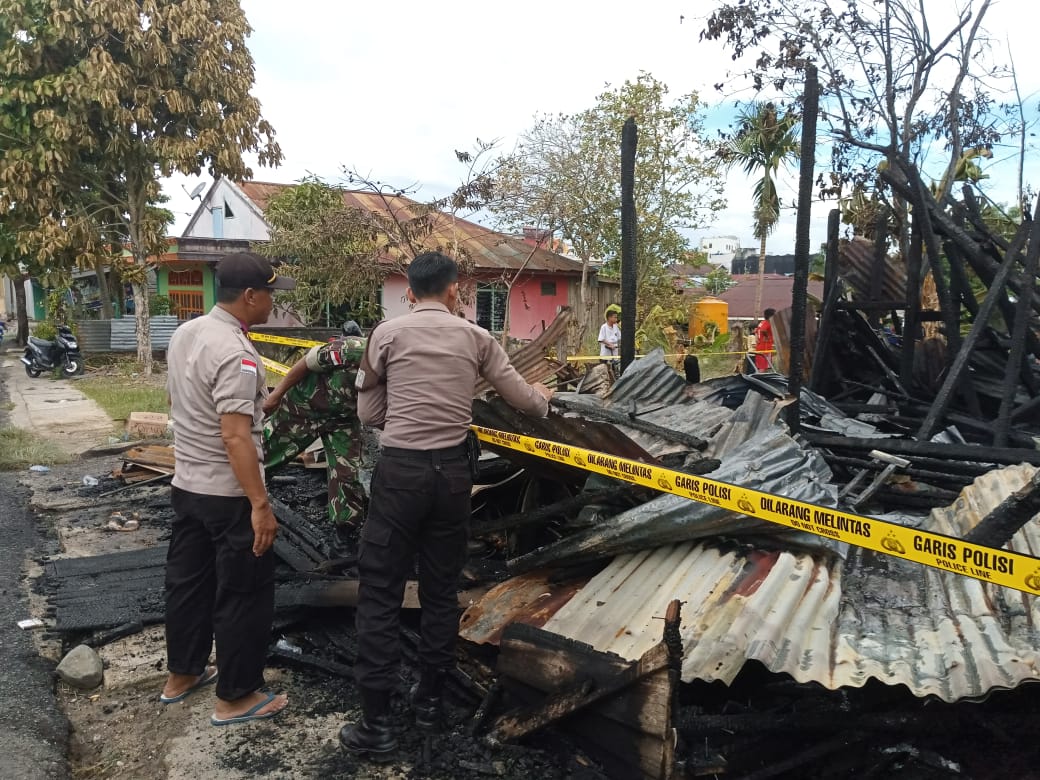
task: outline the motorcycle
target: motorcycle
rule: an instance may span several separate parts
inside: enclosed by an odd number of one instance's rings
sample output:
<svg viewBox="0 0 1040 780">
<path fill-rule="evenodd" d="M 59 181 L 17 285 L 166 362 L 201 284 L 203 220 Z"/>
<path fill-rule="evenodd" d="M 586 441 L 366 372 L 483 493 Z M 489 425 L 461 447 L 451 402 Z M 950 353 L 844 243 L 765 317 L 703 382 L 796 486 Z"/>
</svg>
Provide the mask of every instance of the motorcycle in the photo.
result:
<svg viewBox="0 0 1040 780">
<path fill-rule="evenodd" d="M 32 378 L 37 378 L 45 371 L 52 371 L 60 365 L 62 376 L 73 376 L 83 373 L 84 366 L 77 339 L 69 327 L 58 325 L 55 341 L 50 341 L 30 336 L 24 354 L 20 360 L 25 366 L 26 374 Z"/>
</svg>

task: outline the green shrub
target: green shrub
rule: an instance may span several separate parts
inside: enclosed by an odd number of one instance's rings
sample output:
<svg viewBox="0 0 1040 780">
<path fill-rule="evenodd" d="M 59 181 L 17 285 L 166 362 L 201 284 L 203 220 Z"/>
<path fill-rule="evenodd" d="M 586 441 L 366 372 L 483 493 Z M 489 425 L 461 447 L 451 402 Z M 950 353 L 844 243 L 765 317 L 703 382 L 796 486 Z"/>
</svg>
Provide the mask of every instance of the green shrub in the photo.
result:
<svg viewBox="0 0 1040 780">
<path fill-rule="evenodd" d="M 36 323 L 31 334 L 38 338 L 48 340 L 54 340 L 57 333 L 55 324 L 49 320 L 47 320 Z"/>
<path fill-rule="evenodd" d="M 173 313 L 173 300 L 167 295 L 152 294 L 149 300 L 149 312 L 151 316 L 155 316 L 168 315 Z"/>
</svg>

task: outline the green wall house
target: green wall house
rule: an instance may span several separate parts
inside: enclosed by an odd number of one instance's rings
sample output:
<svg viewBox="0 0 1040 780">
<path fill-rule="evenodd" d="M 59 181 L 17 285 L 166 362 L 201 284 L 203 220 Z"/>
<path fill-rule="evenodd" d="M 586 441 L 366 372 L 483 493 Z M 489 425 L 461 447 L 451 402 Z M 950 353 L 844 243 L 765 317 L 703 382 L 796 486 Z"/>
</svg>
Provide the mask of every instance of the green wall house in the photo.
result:
<svg viewBox="0 0 1040 780">
<path fill-rule="evenodd" d="M 156 270 L 157 294 L 171 298 L 173 308 L 172 313 L 182 320 L 188 320 L 208 312 L 215 303 L 215 281 L 212 267 L 204 262 L 165 262 Z"/>
</svg>

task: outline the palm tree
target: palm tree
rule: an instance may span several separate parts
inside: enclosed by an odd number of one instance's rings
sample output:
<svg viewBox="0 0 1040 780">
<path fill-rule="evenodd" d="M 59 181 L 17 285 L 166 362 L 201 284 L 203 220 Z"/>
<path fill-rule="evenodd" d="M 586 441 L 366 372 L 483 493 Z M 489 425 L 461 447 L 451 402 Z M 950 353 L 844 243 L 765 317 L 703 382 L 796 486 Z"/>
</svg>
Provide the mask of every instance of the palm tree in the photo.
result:
<svg viewBox="0 0 1040 780">
<path fill-rule="evenodd" d="M 773 103 L 755 103 L 745 109 L 738 118 L 738 131 L 720 150 L 724 164 L 730 167 L 740 165 L 749 176 L 761 174 L 761 179 L 756 183 L 753 198 L 754 235 L 760 242 L 757 285 L 754 310 L 756 317 L 761 316 L 767 237 L 775 227 L 779 219 L 780 203 L 777 193 L 775 176 L 780 167 L 797 160 L 799 155 L 799 139 L 795 131 L 799 121 L 797 116 L 790 112 L 780 118 Z"/>
</svg>

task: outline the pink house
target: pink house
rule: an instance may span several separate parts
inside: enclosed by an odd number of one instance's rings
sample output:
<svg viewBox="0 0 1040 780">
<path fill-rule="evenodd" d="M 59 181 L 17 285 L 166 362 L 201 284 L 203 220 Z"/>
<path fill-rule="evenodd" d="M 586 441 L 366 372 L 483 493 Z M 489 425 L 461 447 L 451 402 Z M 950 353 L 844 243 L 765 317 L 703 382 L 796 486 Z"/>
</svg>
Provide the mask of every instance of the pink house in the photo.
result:
<svg viewBox="0 0 1040 780">
<path fill-rule="evenodd" d="M 582 263 L 549 250 L 549 238 L 529 230 L 521 237 L 499 233 L 481 225 L 446 214 L 436 214 L 434 233 L 425 242 L 431 248 L 457 248 L 472 261 L 472 272 L 465 281 L 468 288 L 465 316 L 494 333 L 502 331 L 507 305 L 510 337 L 522 340 L 534 339 L 552 320 L 562 306 L 578 307 Z M 253 181 L 236 183 L 221 179 L 211 186 L 185 231 L 183 236 L 262 241 L 268 240 L 270 227 L 263 216 L 269 200 L 288 185 Z M 384 195 L 368 191 L 343 191 L 346 206 L 369 210 L 391 210 L 401 219 L 408 220 L 419 214 L 422 205 L 404 196 Z M 386 277 L 380 293 L 385 318 L 407 313 L 409 307 L 405 294 L 408 283 L 404 274 L 394 272 Z M 591 282 L 595 285 L 594 269 Z"/>
</svg>

